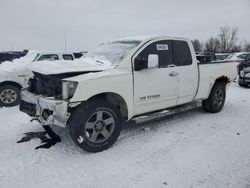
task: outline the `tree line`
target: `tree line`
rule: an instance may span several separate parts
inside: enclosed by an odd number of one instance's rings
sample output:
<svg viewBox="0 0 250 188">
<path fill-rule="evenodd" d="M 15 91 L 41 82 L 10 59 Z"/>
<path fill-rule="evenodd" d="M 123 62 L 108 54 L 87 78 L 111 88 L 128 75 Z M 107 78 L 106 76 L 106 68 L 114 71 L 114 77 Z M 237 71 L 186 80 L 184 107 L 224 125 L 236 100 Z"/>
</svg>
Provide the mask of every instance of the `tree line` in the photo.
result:
<svg viewBox="0 0 250 188">
<path fill-rule="evenodd" d="M 225 53 L 231 53 L 243 51 L 246 52 L 250 52 L 250 42 L 246 41 L 247 40 L 239 41 L 238 36 L 238 28 L 222 27 L 221 26 L 219 34 L 217 36 L 213 36 L 208 39 L 204 42 L 197 39 L 192 40 L 193 45 L 196 52 L 206 52 Z"/>
</svg>

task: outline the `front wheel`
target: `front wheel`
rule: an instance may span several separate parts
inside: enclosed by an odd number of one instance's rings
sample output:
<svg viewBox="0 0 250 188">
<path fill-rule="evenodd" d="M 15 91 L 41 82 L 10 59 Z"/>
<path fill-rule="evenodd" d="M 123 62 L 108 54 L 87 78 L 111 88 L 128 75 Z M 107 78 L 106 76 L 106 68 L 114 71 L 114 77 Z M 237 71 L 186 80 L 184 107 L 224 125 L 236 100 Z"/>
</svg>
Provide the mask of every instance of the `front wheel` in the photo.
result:
<svg viewBox="0 0 250 188">
<path fill-rule="evenodd" d="M 20 89 L 17 87 L 12 85 L 6 84 L 8 85 L 4 85 L 0 87 L 0 107 L 2 106 L 6 107 L 10 107 L 18 105 L 20 102 Z"/>
<path fill-rule="evenodd" d="M 210 93 L 209 98 L 203 101 L 202 100 L 202 104 L 204 111 L 206 111 L 212 113 L 216 113 L 221 111 L 224 105 L 226 97 L 226 93 L 225 84 L 221 82 L 216 82 L 213 87 Z"/>
<path fill-rule="evenodd" d="M 99 152 L 109 148 L 113 145 L 119 136 L 121 129 L 122 125 L 121 116 L 119 110 L 113 106 L 113 105 L 106 101 L 101 99 L 97 99 L 95 100 L 89 101 L 82 105 L 74 112 L 69 120 L 68 125 L 71 137 L 75 143 L 83 149 L 89 152 Z"/>
</svg>

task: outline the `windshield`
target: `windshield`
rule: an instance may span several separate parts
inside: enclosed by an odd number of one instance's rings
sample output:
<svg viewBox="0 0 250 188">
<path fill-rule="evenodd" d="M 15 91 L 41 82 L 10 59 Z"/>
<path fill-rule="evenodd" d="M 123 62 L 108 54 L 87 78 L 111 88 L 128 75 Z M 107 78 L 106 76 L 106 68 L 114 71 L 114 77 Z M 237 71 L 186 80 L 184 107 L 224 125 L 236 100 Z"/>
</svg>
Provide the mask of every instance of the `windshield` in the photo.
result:
<svg viewBox="0 0 250 188">
<path fill-rule="evenodd" d="M 141 41 L 133 40 L 122 40 L 120 41 L 116 41 L 104 43 L 98 46 L 92 51 L 89 52 L 82 57 L 83 58 L 89 58 L 94 59 L 97 63 L 104 64 L 105 62 L 109 62 L 113 65 L 118 65 L 129 53 L 132 49 L 139 45 Z"/>
</svg>

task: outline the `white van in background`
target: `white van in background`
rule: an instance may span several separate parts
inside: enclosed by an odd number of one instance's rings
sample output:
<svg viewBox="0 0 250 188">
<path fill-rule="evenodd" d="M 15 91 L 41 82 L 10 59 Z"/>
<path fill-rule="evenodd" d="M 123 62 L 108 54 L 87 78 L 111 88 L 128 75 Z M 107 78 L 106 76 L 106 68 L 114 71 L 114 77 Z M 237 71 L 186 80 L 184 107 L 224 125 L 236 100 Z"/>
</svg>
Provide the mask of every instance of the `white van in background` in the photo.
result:
<svg viewBox="0 0 250 188">
<path fill-rule="evenodd" d="M 36 61 L 48 61 L 65 60 L 72 60 L 80 58 L 82 56 L 88 52 L 71 53 L 63 53 L 59 52 L 55 53 L 41 52 L 43 53 L 38 53 L 35 59 L 33 60 Z"/>
</svg>

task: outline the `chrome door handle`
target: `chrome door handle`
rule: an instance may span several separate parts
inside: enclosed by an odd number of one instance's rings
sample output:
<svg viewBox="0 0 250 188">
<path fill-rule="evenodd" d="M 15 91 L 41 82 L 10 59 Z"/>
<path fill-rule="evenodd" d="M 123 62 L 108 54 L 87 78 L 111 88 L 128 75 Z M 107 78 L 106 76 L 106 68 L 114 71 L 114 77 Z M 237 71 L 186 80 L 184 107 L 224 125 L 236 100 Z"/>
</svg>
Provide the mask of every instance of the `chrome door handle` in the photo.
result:
<svg viewBox="0 0 250 188">
<path fill-rule="evenodd" d="M 178 75 L 178 73 L 173 71 L 169 73 L 170 78 L 171 77 L 174 77 Z"/>
</svg>

